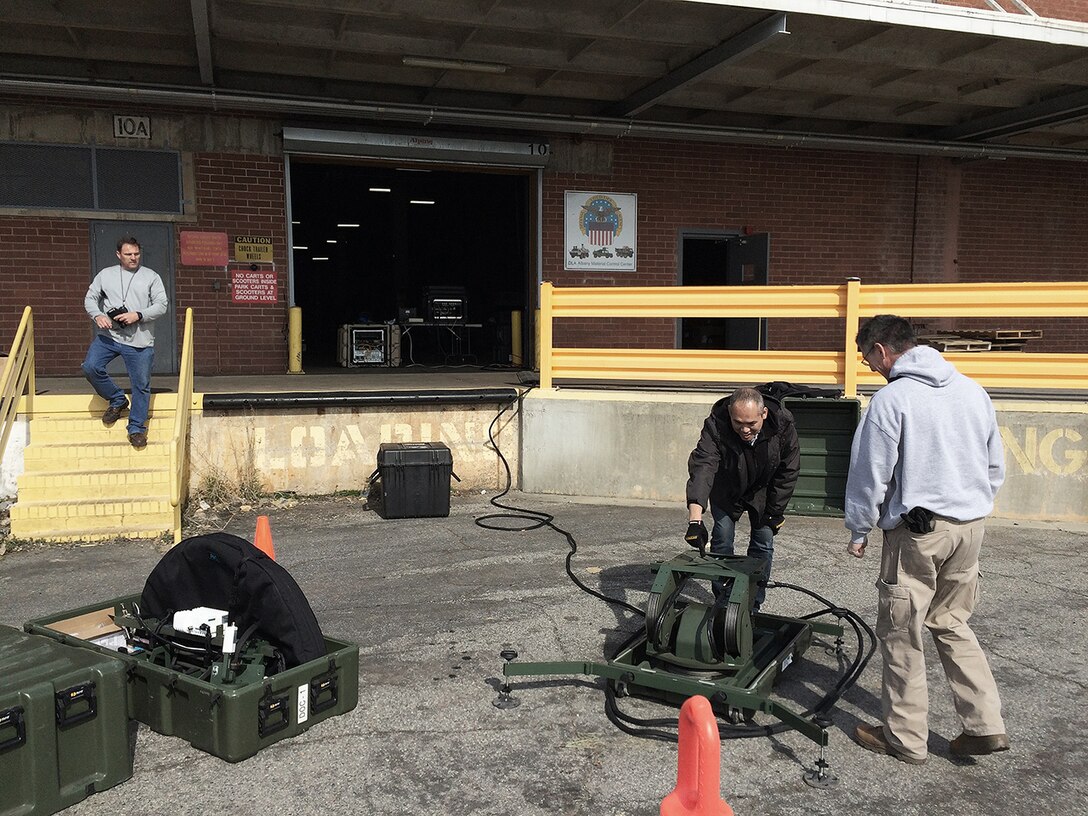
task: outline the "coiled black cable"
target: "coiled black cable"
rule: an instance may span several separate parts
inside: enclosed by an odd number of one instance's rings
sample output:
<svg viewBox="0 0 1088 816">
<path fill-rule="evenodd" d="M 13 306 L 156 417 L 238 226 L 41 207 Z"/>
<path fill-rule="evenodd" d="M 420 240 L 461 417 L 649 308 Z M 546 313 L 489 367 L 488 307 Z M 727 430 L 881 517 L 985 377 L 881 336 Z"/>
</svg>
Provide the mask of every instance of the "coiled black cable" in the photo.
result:
<svg viewBox="0 0 1088 816">
<path fill-rule="evenodd" d="M 876 637 L 871 627 L 851 610 L 836 606 L 815 592 L 795 585 L 779 582 L 767 582 L 767 588 L 781 588 L 794 590 L 810 596 L 824 604 L 827 608 L 801 617 L 805 621 L 830 614 L 847 621 L 853 630 L 858 643 L 853 663 L 831 690 L 809 709 L 799 715 L 804 718 L 818 717 L 828 712 L 847 690 L 857 681 L 876 649 Z M 616 702 L 615 681 L 609 681 L 605 687 L 606 700 L 605 707 L 606 715 L 611 722 L 626 733 L 644 738 L 676 742 L 676 733 L 658 730 L 662 728 L 677 729 L 680 721 L 676 718 L 641 719 L 622 713 Z M 770 736 L 792 729 L 788 724 L 781 722 L 769 725 L 723 723 L 719 721 L 718 729 L 721 740 Z M 636 640 L 641 633 L 636 632 L 608 658 L 613 660 Z"/>
<path fill-rule="evenodd" d="M 554 515 L 545 512 L 517 507 L 498 501 L 512 489 L 512 475 L 509 464 L 503 455 L 494 437 L 494 429 L 500 419 L 521 397 L 518 397 L 505 404 L 489 425 L 488 434 L 489 442 L 499 458 L 505 471 L 506 479 L 505 488 L 489 501 L 496 508 L 512 512 L 488 514 L 475 519 L 475 524 L 485 529 L 504 531 L 529 531 L 546 527 L 562 535 L 568 543 L 569 551 L 565 560 L 566 572 L 571 581 L 583 591 L 609 604 L 623 608 L 641 617 L 645 614 L 642 610 L 622 600 L 608 596 L 584 584 L 573 572 L 571 562 L 577 551 L 577 541 L 571 533 L 554 523 Z M 527 523 L 517 526 L 491 523 L 499 519 L 512 519 Z"/>
<path fill-rule="evenodd" d="M 569 547 L 565 560 L 565 569 L 569 578 L 578 588 L 610 605 L 620 607 L 643 619 L 647 612 L 622 600 L 608 596 L 584 584 L 572 571 L 572 558 L 577 552 L 577 541 L 571 533 L 555 524 L 553 515 L 546 512 L 517 507 L 498 501 L 512 489 L 512 472 L 494 437 L 494 429 L 501 418 L 524 394 L 504 404 L 489 426 L 488 438 L 505 471 L 506 481 L 504 489 L 489 501 L 494 507 L 512 512 L 488 514 L 475 519 L 475 524 L 485 529 L 501 531 L 529 531 L 547 527 L 560 534 L 567 540 Z M 876 639 L 872 628 L 853 611 L 833 604 L 815 592 L 793 584 L 769 581 L 765 587 L 790 589 L 807 595 L 824 604 L 826 608 L 803 616 L 800 620 L 810 620 L 830 614 L 848 622 L 858 642 L 854 660 L 832 689 L 811 708 L 800 715 L 805 718 L 821 716 L 831 709 L 846 691 L 857 681 L 876 649 Z M 679 729 L 679 718 L 640 719 L 623 713 L 616 703 L 615 681 L 609 680 L 605 687 L 605 714 L 617 728 L 633 736 L 676 743 L 678 736 L 674 731 L 663 731 L 662 728 Z M 781 722 L 770 725 L 719 723 L 718 730 L 721 739 L 764 737 L 790 730 L 791 726 Z M 639 628 L 613 652 L 608 660 L 613 660 L 645 633 Z M 527 523 L 520 526 L 490 523 L 499 519 L 513 519 Z M 673 603 L 683 586 L 682 582 L 668 600 Z M 664 614 L 671 604 L 661 606 L 660 615 Z"/>
</svg>

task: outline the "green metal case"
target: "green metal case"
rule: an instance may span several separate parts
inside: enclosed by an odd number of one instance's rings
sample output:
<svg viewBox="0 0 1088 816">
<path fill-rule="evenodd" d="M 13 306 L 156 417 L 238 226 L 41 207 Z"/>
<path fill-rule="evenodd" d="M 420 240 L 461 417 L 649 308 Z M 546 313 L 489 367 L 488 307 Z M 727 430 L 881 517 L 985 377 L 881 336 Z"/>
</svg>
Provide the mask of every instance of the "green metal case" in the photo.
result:
<svg viewBox="0 0 1088 816">
<path fill-rule="evenodd" d="M 104 620 L 117 604 L 138 602 L 138 594 L 119 598 L 28 622 L 25 629 L 66 643 L 113 655 L 127 665 L 129 715 L 159 733 L 181 737 L 197 748 L 233 763 L 247 758 L 271 744 L 303 732 L 316 723 L 354 709 L 358 701 L 358 645 L 324 637 L 327 655 L 267 677 L 259 683 L 231 686 L 211 683 L 142 659 L 140 655 L 118 653 L 69 633 L 72 620 L 95 615 Z"/>
<path fill-rule="evenodd" d="M 62 645 L 51 639 L 28 634 L 0 625 L 0 816 L 46 816 L 76 803 L 90 795 L 128 780 L 132 776 L 133 760 L 124 663 L 114 658 Z"/>
<path fill-rule="evenodd" d="M 782 403 L 794 416 L 800 447 L 800 473 L 794 493 L 788 507 L 788 512 L 803 515 L 828 516 L 842 516 L 844 512 L 845 492 L 853 435 L 859 422 L 860 404 L 857 399 L 827 398 L 785 398 Z"/>
</svg>

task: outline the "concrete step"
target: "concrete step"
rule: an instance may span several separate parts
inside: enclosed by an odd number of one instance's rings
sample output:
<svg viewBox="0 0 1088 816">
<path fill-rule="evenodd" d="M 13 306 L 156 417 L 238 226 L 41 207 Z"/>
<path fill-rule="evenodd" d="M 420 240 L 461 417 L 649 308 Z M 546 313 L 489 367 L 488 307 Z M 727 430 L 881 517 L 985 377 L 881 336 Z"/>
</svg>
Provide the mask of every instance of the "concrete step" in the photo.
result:
<svg viewBox="0 0 1088 816">
<path fill-rule="evenodd" d="M 67 473 L 108 470 L 166 469 L 170 466 L 170 444 L 166 441 L 158 442 L 150 441 L 144 449 L 132 448 L 125 435 L 123 441 L 58 444 L 37 443 L 33 442 L 24 449 L 24 468 L 29 473 Z"/>
<path fill-rule="evenodd" d="M 164 469 L 140 469 L 136 470 L 102 470 L 79 472 L 25 472 L 16 478 L 19 501 L 54 501 L 70 499 L 89 499 L 93 498 L 110 499 L 151 498 L 168 497 L 170 486 L 170 474 Z"/>
<path fill-rule="evenodd" d="M 19 502 L 10 509 L 11 534 L 13 538 L 40 541 L 72 541 L 126 538 L 154 538 L 173 531 L 175 511 L 167 498 L 157 500 L 143 500 L 134 502 L 82 500 L 59 503 L 49 502 Z"/>
<path fill-rule="evenodd" d="M 104 499 L 94 498 L 55 500 L 20 500 L 10 508 L 10 517 L 13 523 L 17 519 L 93 519 L 100 520 L 110 518 L 115 519 L 119 523 L 125 523 L 126 517 L 130 522 L 137 517 L 173 515 L 173 508 L 169 501 L 169 496 L 133 499 Z"/>
<path fill-rule="evenodd" d="M 17 540 L 61 543 L 66 542 L 106 541 L 123 538 L 128 539 L 155 539 L 170 535 L 173 523 L 172 519 L 167 523 L 153 523 L 142 526 L 131 524 L 120 527 L 114 524 L 105 524 L 89 523 L 85 519 L 81 524 L 63 527 L 40 524 L 35 521 L 22 521 L 16 522 L 13 518 L 11 528 L 11 536 Z"/>
<path fill-rule="evenodd" d="M 30 425 L 30 442 L 47 444 L 82 443 L 94 443 L 98 444 L 115 441 L 127 442 L 126 415 L 111 426 L 104 425 L 98 417 L 70 415 L 35 417 Z M 173 415 L 151 417 L 148 422 L 148 439 L 163 442 L 171 439 L 173 432 Z"/>
</svg>

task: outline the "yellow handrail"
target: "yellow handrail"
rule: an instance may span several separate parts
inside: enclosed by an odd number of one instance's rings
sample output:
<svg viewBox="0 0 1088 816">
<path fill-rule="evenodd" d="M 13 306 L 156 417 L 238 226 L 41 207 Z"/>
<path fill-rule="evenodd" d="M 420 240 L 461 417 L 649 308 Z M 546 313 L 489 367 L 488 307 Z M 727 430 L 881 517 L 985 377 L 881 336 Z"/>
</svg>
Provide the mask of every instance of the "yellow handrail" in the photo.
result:
<svg viewBox="0 0 1088 816">
<path fill-rule="evenodd" d="M 171 504 L 174 509 L 174 540 L 175 544 L 181 541 L 181 508 L 188 479 L 187 441 L 190 422 L 193 387 L 193 338 L 192 334 L 193 312 L 191 308 L 186 308 L 185 316 L 174 426 L 170 452 L 171 468 Z"/>
<path fill-rule="evenodd" d="M 27 389 L 25 409 L 28 414 L 32 411 L 35 391 L 35 375 L 34 338 L 32 308 L 26 305 L 8 356 L 0 377 L 0 461 L 3 455 L 23 392 Z"/>
<path fill-rule="evenodd" d="M 555 379 L 735 382 L 782 379 L 804 383 L 841 385 L 847 397 L 856 397 L 858 385 L 878 385 L 884 380 L 864 366 L 853 342 L 861 320 L 884 312 L 910 317 L 1088 317 L 1088 282 L 865 285 L 853 278 L 840 285 L 732 287 L 587 287 L 555 288 L 549 281 L 542 284 L 540 295 L 540 387 L 551 388 Z M 589 317 L 613 318 L 756 317 L 844 320 L 844 343 L 840 351 L 725 351 L 612 348 L 552 348 L 553 320 Z M 962 372 L 990 388 L 1088 389 L 1088 354 L 1030 354 L 1014 353 L 946 354 Z"/>
</svg>

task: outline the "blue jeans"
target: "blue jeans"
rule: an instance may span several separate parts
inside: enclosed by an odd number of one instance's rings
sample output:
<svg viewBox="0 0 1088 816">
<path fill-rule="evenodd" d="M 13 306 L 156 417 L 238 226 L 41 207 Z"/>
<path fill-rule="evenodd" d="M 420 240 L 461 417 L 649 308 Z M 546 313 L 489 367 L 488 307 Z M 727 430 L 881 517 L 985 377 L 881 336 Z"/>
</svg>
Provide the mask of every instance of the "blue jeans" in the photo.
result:
<svg viewBox="0 0 1088 816">
<path fill-rule="evenodd" d="M 710 552 L 723 555 L 733 555 L 736 524 L 729 511 L 720 509 L 712 505 L 710 509 L 713 517 L 713 525 L 710 538 Z M 765 561 L 764 580 L 769 580 L 774 548 L 774 536 L 770 527 L 766 526 L 757 527 L 758 517 L 749 510 L 748 515 L 752 527 L 746 556 Z M 755 589 L 754 609 L 758 610 L 765 599 L 765 587 L 758 585 Z M 720 582 L 714 582 L 716 595 L 722 588 L 716 585 Z"/>
<path fill-rule="evenodd" d="M 123 406 L 126 401 L 124 393 L 107 373 L 106 368 L 116 357 L 122 356 L 130 382 L 132 398 L 127 427 L 128 434 L 145 431 L 149 412 L 150 392 L 150 379 L 154 356 L 154 347 L 138 348 L 118 343 L 111 337 L 98 333 L 92 342 L 82 366 L 83 373 L 98 395 L 108 402 L 110 406 Z"/>
</svg>

